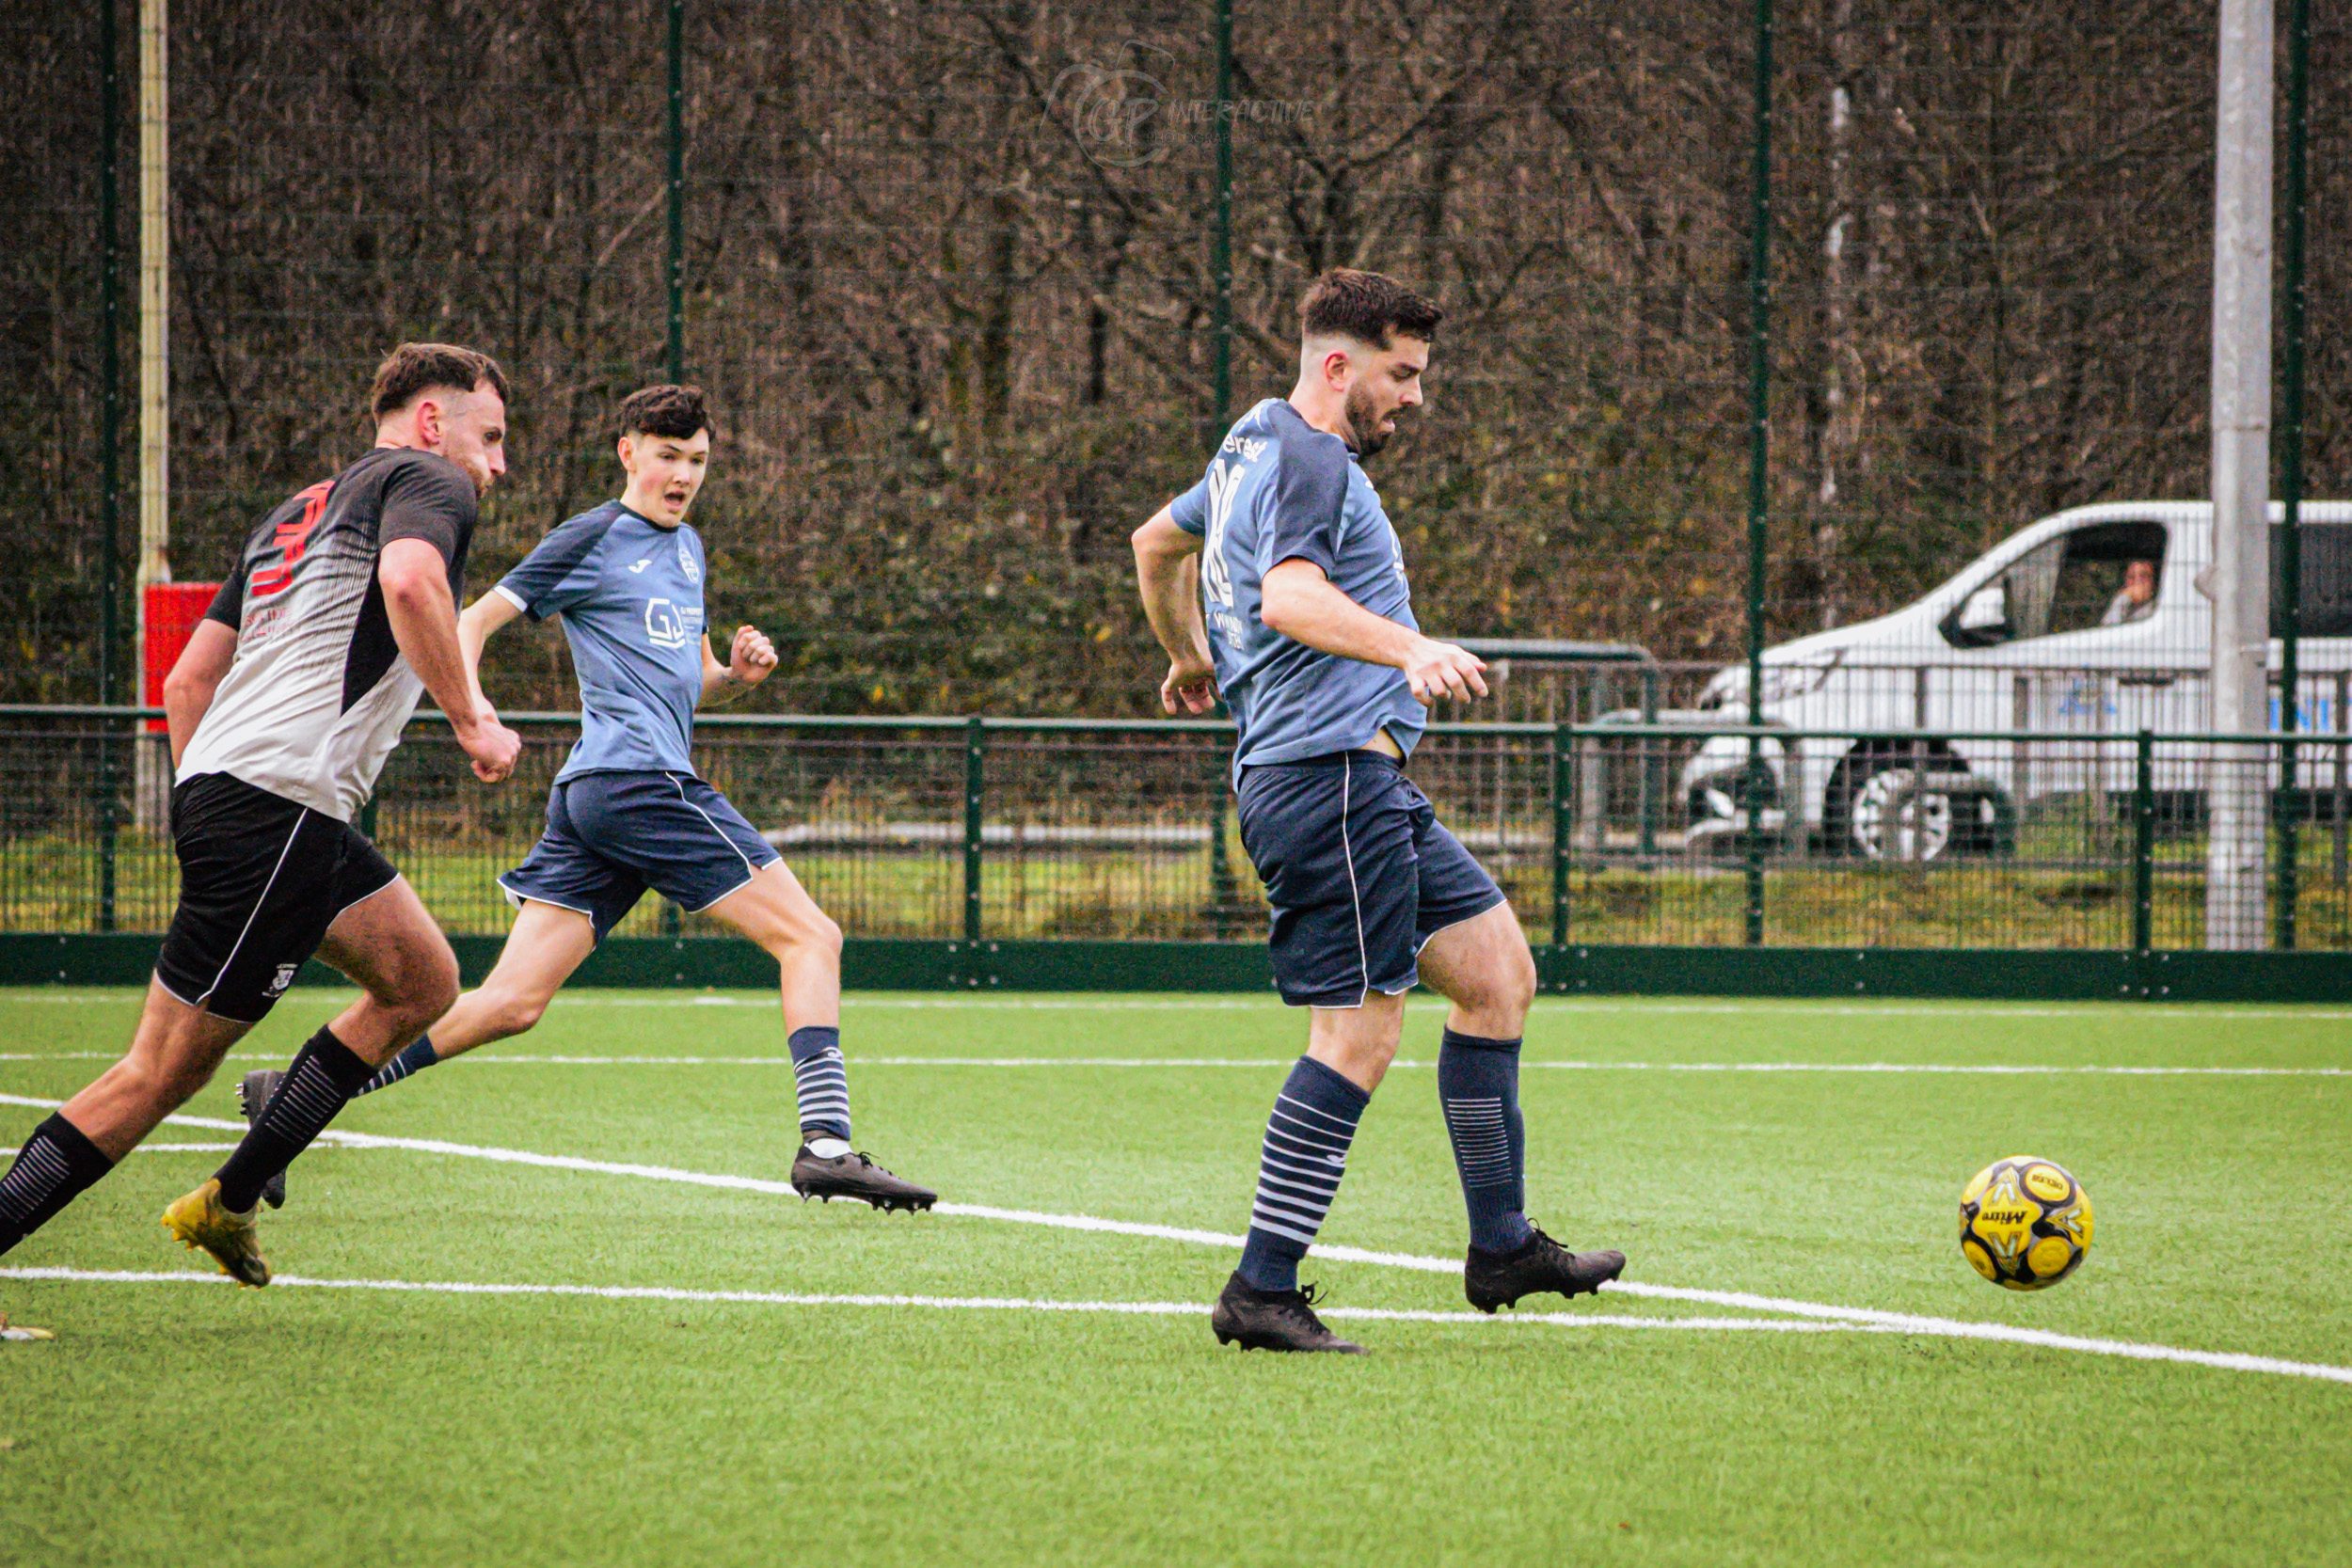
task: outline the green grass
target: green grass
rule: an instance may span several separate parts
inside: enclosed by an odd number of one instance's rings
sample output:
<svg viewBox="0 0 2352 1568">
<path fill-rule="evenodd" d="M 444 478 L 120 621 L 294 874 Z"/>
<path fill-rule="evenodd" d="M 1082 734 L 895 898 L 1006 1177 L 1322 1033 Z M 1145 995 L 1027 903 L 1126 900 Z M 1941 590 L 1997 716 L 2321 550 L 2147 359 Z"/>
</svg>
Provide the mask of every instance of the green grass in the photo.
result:
<svg viewBox="0 0 2352 1568">
<path fill-rule="evenodd" d="M 1289 1359 L 1216 1351 L 1201 1317 L 501 1296 L 0 1278 L 0 1309 L 61 1337 L 0 1347 L 0 1560 L 35 1562 L 1204 1563 L 2341 1562 L 2352 1481 L 2352 1385 L 1929 1335 L 1675 1331 L 1474 1321 L 1353 1323 L 1370 1356 Z M 1570 1243 L 1623 1245 L 1630 1279 L 2185 1347 L 2352 1365 L 2344 1231 L 2352 1198 L 2352 1076 L 2058 1076 L 1655 1070 L 1671 1062 L 1945 1063 L 2352 1069 L 2345 1017 L 2299 1009 L 1661 1003 L 1540 1003 L 1524 1073 L 1534 1212 Z M 263 1238 L 280 1274 L 320 1278 L 1203 1304 L 1232 1266 L 1226 1248 L 950 1215 L 885 1216 L 751 1193 L 405 1150 L 319 1148 Z M 1244 1224 L 1265 1106 L 1302 1034 L 1299 1017 L 1257 999 L 855 998 L 846 1020 L 860 1145 L 961 1202 L 1234 1232 Z M 769 1006 L 698 1006 L 683 993 L 567 996 L 534 1034 L 353 1105 L 341 1129 L 777 1180 L 793 1153 L 790 1073 L 781 1065 L 526 1065 L 530 1055 L 781 1056 Z M 1464 1226 L 1427 1065 L 1396 1069 L 1368 1115 L 1326 1240 L 1394 1253 L 1458 1256 Z M 2018 1297 L 1978 1281 L 1953 1244 L 1957 1190 L 1990 1158 L 2030 1149 L 2068 1164 L 2097 1203 L 2097 1244 L 2082 1272 L 2050 1292 Z M 139 1153 L 3 1265 L 184 1273 L 154 1216 L 220 1155 Z M 87 1082 L 129 1029 L 129 992 L 0 992 L 0 1093 L 56 1100 Z M 1461 1310 L 1457 1279 L 1373 1263 L 1310 1261 L 1341 1307 Z M 285 1056 L 334 1001 L 299 990 L 188 1111 L 228 1117 L 235 1069 Z M 1248 1067 L 890 1066 L 873 1056 L 1248 1057 Z M 1757 1314 L 1608 1294 L 1570 1310 L 1655 1320 Z M 1434 1058 L 1438 1010 L 1415 1004 L 1404 1057 Z M 0 1145 L 18 1141 L 44 1113 L 0 1104 Z M 167 1126 L 156 1142 L 212 1141 L 229 1133 Z"/>
</svg>

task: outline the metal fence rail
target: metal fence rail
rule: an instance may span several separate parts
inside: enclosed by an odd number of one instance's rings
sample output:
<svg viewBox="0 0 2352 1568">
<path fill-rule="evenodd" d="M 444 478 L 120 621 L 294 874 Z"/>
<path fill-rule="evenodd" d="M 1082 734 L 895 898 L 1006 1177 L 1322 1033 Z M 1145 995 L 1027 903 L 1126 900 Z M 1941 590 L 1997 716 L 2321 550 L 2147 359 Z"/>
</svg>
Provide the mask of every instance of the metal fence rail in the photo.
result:
<svg viewBox="0 0 2352 1568">
<path fill-rule="evenodd" d="M 2070 731 L 1899 732 L 1868 737 L 1748 728 L 1686 714 L 1678 723 L 1436 725 L 1410 769 L 1450 826 L 1502 881 L 1537 943 L 1676 944 L 1842 947 L 2178 950 L 2203 944 L 2204 795 L 2226 769 L 2262 769 L 2273 817 L 2273 928 L 2279 946 L 2352 948 L 2352 746 L 2344 736 L 2088 735 Z M 852 935 L 872 937 L 1256 940 L 1267 911 L 1231 806 L 1229 726 L 1215 722 L 710 716 L 698 728 L 697 765 L 776 844 L 814 895 Z M 147 710 L 0 707 L 0 931 L 54 933 L 161 930 L 177 885 L 163 800 L 137 752 L 163 747 Z M 479 785 L 436 715 L 415 721 L 361 818 L 453 935 L 497 935 L 510 919 L 496 876 L 519 862 L 540 829 L 547 789 L 578 731 L 572 715 L 509 716 L 526 741 L 515 777 L 499 788 Z M 705 930 L 708 923 L 649 899 L 619 930 L 631 936 Z"/>
</svg>

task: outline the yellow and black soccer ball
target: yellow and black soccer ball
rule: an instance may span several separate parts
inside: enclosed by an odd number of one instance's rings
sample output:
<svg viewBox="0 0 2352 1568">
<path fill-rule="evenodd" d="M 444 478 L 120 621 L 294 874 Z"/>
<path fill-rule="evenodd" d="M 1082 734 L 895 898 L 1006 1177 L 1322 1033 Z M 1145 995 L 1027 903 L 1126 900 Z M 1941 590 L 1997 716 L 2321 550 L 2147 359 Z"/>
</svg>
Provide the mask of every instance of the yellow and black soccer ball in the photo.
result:
<svg viewBox="0 0 2352 1568">
<path fill-rule="evenodd" d="M 2059 1164 L 2032 1155 L 2000 1159 L 1978 1174 L 1964 1188 L 1960 1204 L 1960 1246 L 1968 1262 L 1986 1279 L 2013 1291 L 2039 1291 L 2064 1279 L 2081 1264 L 2092 1242 L 2092 1203 L 2079 1182 Z"/>
</svg>

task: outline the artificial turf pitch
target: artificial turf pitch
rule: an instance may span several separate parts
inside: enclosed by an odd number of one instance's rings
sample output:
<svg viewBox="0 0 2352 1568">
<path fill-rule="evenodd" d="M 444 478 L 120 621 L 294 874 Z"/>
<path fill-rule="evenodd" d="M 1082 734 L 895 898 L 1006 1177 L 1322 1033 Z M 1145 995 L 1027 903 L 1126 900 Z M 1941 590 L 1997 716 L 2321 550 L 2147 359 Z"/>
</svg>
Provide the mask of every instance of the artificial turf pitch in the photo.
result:
<svg viewBox="0 0 2352 1568">
<path fill-rule="evenodd" d="M 262 1227 L 281 1283 L 258 1293 L 191 1276 L 210 1264 L 167 1243 L 156 1215 L 220 1161 L 212 1148 L 141 1153 L 4 1260 L 0 1312 L 58 1332 L 54 1343 L 0 1343 L 0 1561 L 45 1562 L 828 1563 L 2345 1562 L 2352 1546 L 2352 1382 L 1870 1326 L 1782 1310 L 1628 1294 L 1525 1304 L 1619 1326 L 1470 1318 L 1455 1276 L 1390 1261 L 1310 1259 L 1336 1306 L 1446 1315 L 1334 1323 L 1371 1355 L 1290 1358 L 1216 1349 L 1204 1312 L 1233 1261 L 1225 1245 L 972 1214 L 886 1215 L 777 1195 L 795 1148 L 791 1077 L 770 1001 L 591 991 L 563 997 L 535 1032 L 351 1105 L 336 1128 L 457 1148 L 317 1147 L 293 1169 L 291 1204 Z M 1539 1002 L 1523 1071 L 1533 1213 L 1567 1244 L 1622 1246 L 1629 1281 L 2351 1369 L 2352 1015 L 2304 1008 Z M 1233 1234 L 1245 1225 L 1265 1107 L 1304 1033 L 1300 1017 L 1257 998 L 852 997 L 844 1022 L 859 1146 L 961 1204 Z M 1367 1114 L 1325 1241 L 1410 1259 L 1459 1259 L 1465 1227 L 1430 1070 L 1441 1009 L 1416 1002 L 1400 1061 Z M 2090 1259 L 2054 1291 L 2016 1296 L 1977 1279 L 1954 1244 L 1958 1189 L 1991 1158 L 2020 1151 L 2067 1164 L 2097 1205 Z M 53 1102 L 86 1083 L 128 1036 L 135 992 L 0 992 L 0 1095 Z M 337 999 L 296 990 L 186 1112 L 227 1120 L 240 1070 L 283 1060 Z M 1692 1064 L 2267 1069 L 2265 1073 L 1689 1071 Z M 651 1289 L 675 1298 L 315 1288 L 293 1280 Z M 14 1146 L 45 1112 L 0 1101 L 0 1145 Z M 631 1172 L 488 1160 L 482 1148 L 646 1168 Z M 227 1144 L 233 1132 L 170 1123 L 153 1144 Z M 704 1299 L 729 1291 L 765 1297 L 938 1297 L 930 1303 Z M 25 1278 L 33 1270 L 114 1271 L 169 1278 Z M 662 1179 L 661 1172 L 755 1179 L 748 1189 Z"/>
</svg>

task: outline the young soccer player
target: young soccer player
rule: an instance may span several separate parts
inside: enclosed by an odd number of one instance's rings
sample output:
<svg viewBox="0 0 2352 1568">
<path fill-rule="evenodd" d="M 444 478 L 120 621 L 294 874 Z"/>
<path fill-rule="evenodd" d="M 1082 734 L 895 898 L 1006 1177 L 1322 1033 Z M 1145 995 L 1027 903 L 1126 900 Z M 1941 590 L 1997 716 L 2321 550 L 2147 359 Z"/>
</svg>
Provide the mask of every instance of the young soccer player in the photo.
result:
<svg viewBox="0 0 2352 1568">
<path fill-rule="evenodd" d="M 658 385 L 634 393 L 621 404 L 616 450 L 628 482 L 623 495 L 561 525 L 459 620 L 468 677 L 476 679 L 484 641 L 517 616 L 561 617 L 580 679 L 583 731 L 550 791 L 545 833 L 520 867 L 500 879 L 518 913 L 492 974 L 358 1092 L 383 1087 L 480 1045 L 531 1030 L 567 978 L 650 887 L 694 912 L 708 911 L 777 958 L 803 1137 L 789 1180 L 803 1196 L 859 1198 L 880 1209 L 930 1209 L 937 1196 L 854 1152 L 839 1025 L 840 933 L 758 832 L 693 769 L 690 744 L 696 707 L 739 695 L 766 678 L 777 662 L 770 640 L 749 626 L 737 628 L 723 664 L 705 637 L 703 544 L 685 517 L 707 473 L 713 435 L 699 388 Z M 271 1100 L 277 1074 L 262 1071 L 241 1085 L 248 1112 Z"/>
<path fill-rule="evenodd" d="M 1483 663 L 1463 649 L 1422 636 L 1412 612 L 1399 541 L 1361 465 L 1394 434 L 1397 414 L 1418 406 L 1439 307 L 1379 274 L 1333 269 L 1305 294 L 1299 377 L 1288 399 L 1263 401 L 1232 426 L 1202 479 L 1134 534 L 1144 608 L 1172 662 L 1160 693 L 1168 711 L 1205 712 L 1221 692 L 1238 726 L 1234 778 L 1243 838 L 1273 905 L 1272 964 L 1284 1001 L 1311 1008 L 1309 1047 L 1279 1094 L 1269 1120 L 1246 1248 L 1210 1317 L 1218 1342 L 1285 1351 L 1360 1352 L 1322 1324 L 1295 1274 L 1335 1196 L 1356 1125 L 1400 1043 L 1406 993 L 1423 979 L 1453 1003 L 1441 1043 L 1437 1084 L 1470 1222 L 1466 1293 L 1485 1312 L 1536 1292 L 1589 1293 L 1624 1268 L 1620 1252 L 1568 1253 L 1524 1215 L 1524 1140 L 1517 1089 L 1519 1037 L 1536 979 L 1531 951 L 1502 891 L 1442 824 L 1404 768 L 1434 700 L 1484 695 Z"/>
<path fill-rule="evenodd" d="M 424 689 L 443 706 L 478 777 L 493 783 L 510 772 L 519 742 L 480 701 L 459 645 L 456 608 L 479 498 L 503 470 L 504 376 L 492 359 L 464 347 L 403 344 L 378 369 L 373 392 L 375 449 L 279 505 L 255 531 L 167 682 L 167 703 L 176 773 L 170 814 L 183 886 L 129 1053 L 35 1131 L 0 1183 L 0 1253 L 6 1253 L 105 1173 L 204 1084 L 233 1043 L 265 1017 L 303 962 L 317 951 L 358 984 L 363 995 L 302 1046 L 274 1096 L 217 1175 L 165 1211 L 165 1227 L 249 1287 L 269 1283 L 253 1224 L 262 1184 L 312 1140 L 357 1088 L 455 997 L 457 971 L 452 950 L 408 884 L 350 824 Z"/>
</svg>

